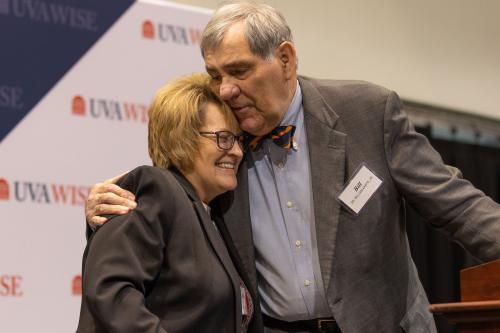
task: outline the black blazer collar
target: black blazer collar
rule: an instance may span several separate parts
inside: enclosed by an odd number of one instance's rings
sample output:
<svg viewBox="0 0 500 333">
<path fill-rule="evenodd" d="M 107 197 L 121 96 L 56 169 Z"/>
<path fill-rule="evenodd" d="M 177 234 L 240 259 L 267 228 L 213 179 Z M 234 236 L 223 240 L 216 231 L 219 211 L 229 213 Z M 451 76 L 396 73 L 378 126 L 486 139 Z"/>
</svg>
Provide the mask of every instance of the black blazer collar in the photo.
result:
<svg viewBox="0 0 500 333">
<path fill-rule="evenodd" d="M 189 198 L 194 202 L 201 201 L 201 200 L 196 193 L 196 192 L 193 186 L 181 172 L 180 170 L 173 166 L 172 166 L 168 168 L 168 169 L 176 179 L 185 191 Z"/>
</svg>

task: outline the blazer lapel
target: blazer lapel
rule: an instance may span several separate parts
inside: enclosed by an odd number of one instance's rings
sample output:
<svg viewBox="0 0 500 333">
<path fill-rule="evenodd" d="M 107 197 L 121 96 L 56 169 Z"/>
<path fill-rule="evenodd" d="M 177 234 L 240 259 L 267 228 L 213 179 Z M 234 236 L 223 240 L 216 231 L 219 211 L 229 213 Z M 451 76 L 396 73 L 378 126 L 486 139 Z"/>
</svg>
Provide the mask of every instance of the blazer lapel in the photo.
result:
<svg viewBox="0 0 500 333">
<path fill-rule="evenodd" d="M 240 165 L 238 173 L 238 188 L 234 191 L 228 192 L 217 198 L 216 202 L 213 206 L 223 217 L 224 223 L 230 236 L 241 261 L 245 272 L 248 276 L 250 283 L 247 287 L 257 291 L 257 275 L 255 265 L 255 255 L 252 236 L 252 230 L 250 216 L 248 186 L 248 172 L 245 158 Z"/>
<path fill-rule="evenodd" d="M 328 291 L 332 270 L 332 266 L 336 263 L 333 259 L 335 252 L 335 243 L 339 220 L 339 214 L 341 207 L 337 199 L 344 186 L 345 168 L 345 154 L 346 134 L 334 130 L 338 117 L 311 83 L 303 78 L 299 78 L 303 98 L 304 116 L 310 159 L 312 188 L 315 219 L 315 228 L 319 260 L 324 286 Z"/>
<path fill-rule="evenodd" d="M 240 280 L 238 272 L 236 271 L 222 237 L 211 219 L 203 204 L 197 196 L 192 186 L 183 176 L 176 172 L 172 172 L 186 192 L 189 198 L 192 200 L 194 208 L 200 222 L 200 224 L 204 230 L 208 240 L 231 280 L 236 298 L 236 316 L 235 320 L 237 329 L 241 328 L 241 316 L 237 315 L 242 312 L 241 305 L 242 307 L 240 287 Z"/>
</svg>

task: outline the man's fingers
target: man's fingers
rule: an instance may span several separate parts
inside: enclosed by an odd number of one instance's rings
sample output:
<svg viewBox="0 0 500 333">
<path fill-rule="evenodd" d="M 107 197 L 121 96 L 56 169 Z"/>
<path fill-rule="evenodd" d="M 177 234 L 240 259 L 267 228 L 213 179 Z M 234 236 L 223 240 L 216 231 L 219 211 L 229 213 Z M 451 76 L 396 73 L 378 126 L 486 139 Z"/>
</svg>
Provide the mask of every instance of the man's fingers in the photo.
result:
<svg viewBox="0 0 500 333">
<path fill-rule="evenodd" d="M 100 215 L 122 215 L 127 213 L 131 210 L 129 207 L 120 205 L 96 204 L 92 210 L 86 211 L 86 219 L 92 229 L 94 229 L 99 226 L 106 222 L 108 219 Z"/>
<path fill-rule="evenodd" d="M 112 183 L 103 183 L 95 185 L 95 186 L 92 190 L 93 193 L 110 193 L 114 194 L 119 197 L 123 197 L 123 198 L 134 202 L 135 198 L 134 194 Z"/>
<path fill-rule="evenodd" d="M 90 226 L 94 228 L 101 225 L 107 221 L 107 219 L 101 215 L 121 215 L 127 213 L 136 207 L 135 196 L 130 192 L 121 188 L 115 184 L 122 177 L 127 173 L 123 173 L 98 184 L 94 185 L 91 189 L 85 205 L 85 216 Z"/>
<path fill-rule="evenodd" d="M 95 206 L 95 208 L 94 213 L 92 218 L 101 215 L 122 215 L 127 213 L 132 209 L 128 208 L 130 207 L 119 205 L 100 204 Z"/>
<path fill-rule="evenodd" d="M 92 199 L 96 204 L 96 206 L 101 204 L 110 205 L 124 206 L 129 208 L 132 209 L 136 208 L 137 205 L 135 201 L 125 198 L 116 194 L 112 192 L 106 192 L 104 193 L 100 193 L 95 195 Z"/>
<path fill-rule="evenodd" d="M 90 225 L 92 229 L 94 229 L 103 224 L 107 221 L 107 218 L 99 216 L 93 216 L 88 222 Z"/>
</svg>

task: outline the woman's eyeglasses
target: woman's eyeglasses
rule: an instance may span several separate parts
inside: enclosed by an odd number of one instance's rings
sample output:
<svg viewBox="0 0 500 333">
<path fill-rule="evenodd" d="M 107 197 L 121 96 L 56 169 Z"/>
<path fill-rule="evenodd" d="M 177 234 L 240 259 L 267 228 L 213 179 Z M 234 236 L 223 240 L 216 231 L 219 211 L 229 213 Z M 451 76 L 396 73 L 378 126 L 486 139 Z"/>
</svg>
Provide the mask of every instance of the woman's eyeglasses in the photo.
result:
<svg viewBox="0 0 500 333">
<path fill-rule="evenodd" d="M 236 140 L 243 151 L 244 143 L 244 134 L 236 135 L 229 131 L 215 131 L 211 132 L 207 131 L 203 131 L 198 134 L 207 137 L 211 137 L 215 136 L 217 145 L 219 149 L 226 150 L 231 150 L 233 147 Z"/>
</svg>

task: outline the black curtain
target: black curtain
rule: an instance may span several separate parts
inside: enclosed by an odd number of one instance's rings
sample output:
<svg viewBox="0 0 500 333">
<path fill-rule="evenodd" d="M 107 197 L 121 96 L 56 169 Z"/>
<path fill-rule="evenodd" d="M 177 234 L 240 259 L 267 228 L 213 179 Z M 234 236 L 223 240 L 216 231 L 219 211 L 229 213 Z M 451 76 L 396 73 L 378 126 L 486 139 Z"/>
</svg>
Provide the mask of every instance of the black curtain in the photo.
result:
<svg viewBox="0 0 500 333">
<path fill-rule="evenodd" d="M 463 249 L 444 235 L 436 230 L 431 228 L 416 211 L 409 207 L 408 212 L 407 229 L 412 255 L 418 270 L 422 282 L 431 303 L 444 303 L 460 301 L 459 271 L 464 268 L 479 264 L 477 260 L 468 255 Z M 433 139 L 430 135 L 430 128 L 417 128 L 417 130 L 427 136 L 432 145 L 441 155 L 445 163 L 459 168 L 462 172 L 464 177 L 478 188 L 498 202 L 500 194 L 500 149 L 439 139 Z M 443 319 L 436 317 L 436 323 L 439 333 L 456 333 L 455 327 L 449 324 Z"/>
</svg>

